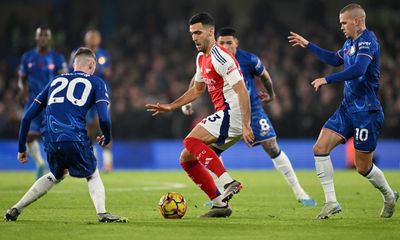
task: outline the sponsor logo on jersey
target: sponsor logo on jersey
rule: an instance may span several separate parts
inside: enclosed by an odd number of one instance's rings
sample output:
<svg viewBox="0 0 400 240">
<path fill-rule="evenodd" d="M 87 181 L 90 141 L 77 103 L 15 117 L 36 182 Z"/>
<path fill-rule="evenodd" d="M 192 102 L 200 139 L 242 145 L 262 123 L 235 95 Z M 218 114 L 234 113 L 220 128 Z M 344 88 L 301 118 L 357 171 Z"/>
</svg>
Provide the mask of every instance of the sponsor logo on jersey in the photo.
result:
<svg viewBox="0 0 400 240">
<path fill-rule="evenodd" d="M 358 45 L 358 49 L 370 49 L 371 42 L 360 42 Z"/>
<path fill-rule="evenodd" d="M 232 72 L 237 69 L 236 65 L 234 64 L 233 64 L 227 69 L 227 73 L 226 74 L 228 75 Z"/>
</svg>

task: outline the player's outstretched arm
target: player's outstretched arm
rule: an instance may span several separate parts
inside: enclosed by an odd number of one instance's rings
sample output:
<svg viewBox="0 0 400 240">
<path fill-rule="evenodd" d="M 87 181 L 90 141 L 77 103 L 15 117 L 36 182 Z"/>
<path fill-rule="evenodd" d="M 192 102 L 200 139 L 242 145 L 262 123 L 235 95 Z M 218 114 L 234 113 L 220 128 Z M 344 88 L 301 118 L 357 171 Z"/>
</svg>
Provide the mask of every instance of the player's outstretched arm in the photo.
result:
<svg viewBox="0 0 400 240">
<path fill-rule="evenodd" d="M 183 95 L 173 102 L 169 104 L 159 104 L 161 103 L 153 104 L 146 104 L 145 106 L 149 112 L 153 112 L 153 116 L 157 115 L 157 114 L 165 112 L 169 112 L 178 108 L 179 108 L 184 105 L 193 101 L 203 94 L 206 88 L 206 87 L 205 83 L 201 82 L 195 82 L 195 84 L 183 94 Z"/>
<path fill-rule="evenodd" d="M 343 59 L 335 52 L 324 49 L 310 42 L 299 34 L 292 32 L 291 31 L 289 37 L 288 35 L 289 43 L 293 46 L 299 46 L 303 48 L 306 48 L 315 55 L 319 58 L 319 60 L 325 63 L 335 67 L 339 66 L 343 64 Z"/>
<path fill-rule="evenodd" d="M 35 99 L 35 101 L 31 104 L 21 120 L 19 132 L 19 138 L 18 153 L 18 160 L 22 163 L 27 163 L 26 142 L 27 136 L 32 119 L 39 115 L 40 112 L 43 111 L 44 107 L 42 103 Z"/>
<path fill-rule="evenodd" d="M 254 135 L 250 126 L 250 101 L 247 89 L 243 80 L 240 80 L 240 81 L 236 83 L 232 86 L 233 90 L 237 93 L 242 117 L 242 133 L 243 139 L 248 146 L 251 147 L 254 140 Z"/>
</svg>

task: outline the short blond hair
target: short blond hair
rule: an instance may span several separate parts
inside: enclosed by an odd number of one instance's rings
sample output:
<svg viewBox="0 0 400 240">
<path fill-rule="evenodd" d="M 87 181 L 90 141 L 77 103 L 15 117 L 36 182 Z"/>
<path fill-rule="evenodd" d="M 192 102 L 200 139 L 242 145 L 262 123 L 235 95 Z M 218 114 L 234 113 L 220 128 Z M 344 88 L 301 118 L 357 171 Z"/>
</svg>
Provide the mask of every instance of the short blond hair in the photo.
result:
<svg viewBox="0 0 400 240">
<path fill-rule="evenodd" d="M 78 56 L 84 56 L 92 58 L 96 61 L 97 60 L 96 57 L 95 53 L 90 49 L 86 47 L 81 47 L 75 52 L 74 57 L 75 60 Z"/>
<path fill-rule="evenodd" d="M 364 10 L 361 5 L 354 3 L 352 3 L 347 5 L 340 10 L 340 14 L 343 14 L 345 12 L 351 12 L 351 16 L 352 18 L 359 17 L 361 17 L 365 22 L 366 16 L 365 10 Z"/>
</svg>

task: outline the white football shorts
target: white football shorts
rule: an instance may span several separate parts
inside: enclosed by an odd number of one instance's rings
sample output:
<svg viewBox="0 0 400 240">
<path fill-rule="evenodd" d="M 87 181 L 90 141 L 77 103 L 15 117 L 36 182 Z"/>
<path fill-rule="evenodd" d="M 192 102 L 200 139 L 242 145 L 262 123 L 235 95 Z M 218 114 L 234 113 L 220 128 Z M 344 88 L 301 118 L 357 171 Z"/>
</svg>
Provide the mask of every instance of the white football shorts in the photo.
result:
<svg viewBox="0 0 400 240">
<path fill-rule="evenodd" d="M 226 110 L 220 110 L 215 113 L 204 118 L 198 125 L 203 127 L 214 136 L 218 139 L 215 144 L 211 144 L 221 150 L 225 150 L 234 144 L 242 138 L 242 120 L 240 112 L 233 112 L 230 110 L 224 109 Z"/>
</svg>

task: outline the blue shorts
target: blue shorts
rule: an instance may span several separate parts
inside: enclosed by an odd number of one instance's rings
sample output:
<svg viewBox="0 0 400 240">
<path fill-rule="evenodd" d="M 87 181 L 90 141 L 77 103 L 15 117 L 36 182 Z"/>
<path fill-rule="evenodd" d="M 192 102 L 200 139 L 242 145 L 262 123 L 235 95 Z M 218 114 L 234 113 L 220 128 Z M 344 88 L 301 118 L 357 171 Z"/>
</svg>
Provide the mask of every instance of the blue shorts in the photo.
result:
<svg viewBox="0 0 400 240">
<path fill-rule="evenodd" d="M 354 148 L 361 151 L 370 152 L 375 150 L 381 127 L 384 119 L 384 115 L 382 111 L 377 110 L 361 112 L 350 113 L 345 110 L 341 105 L 336 111 L 327 121 L 323 127 L 333 131 L 339 134 L 346 140 L 354 136 Z"/>
<path fill-rule="evenodd" d="M 97 166 L 97 162 L 93 152 L 93 149 L 90 142 L 89 141 L 85 142 L 45 142 L 45 150 L 47 154 L 47 159 L 51 173 L 55 176 L 56 179 L 61 179 L 64 175 L 66 168 L 71 176 L 81 178 L 91 176 L 95 171 Z"/>
<path fill-rule="evenodd" d="M 257 109 L 253 110 L 252 108 L 251 119 L 251 126 L 255 139 L 253 145 L 256 145 L 269 139 L 276 137 L 276 133 L 267 115 L 264 110 L 260 108 L 261 109 Z"/>
</svg>

